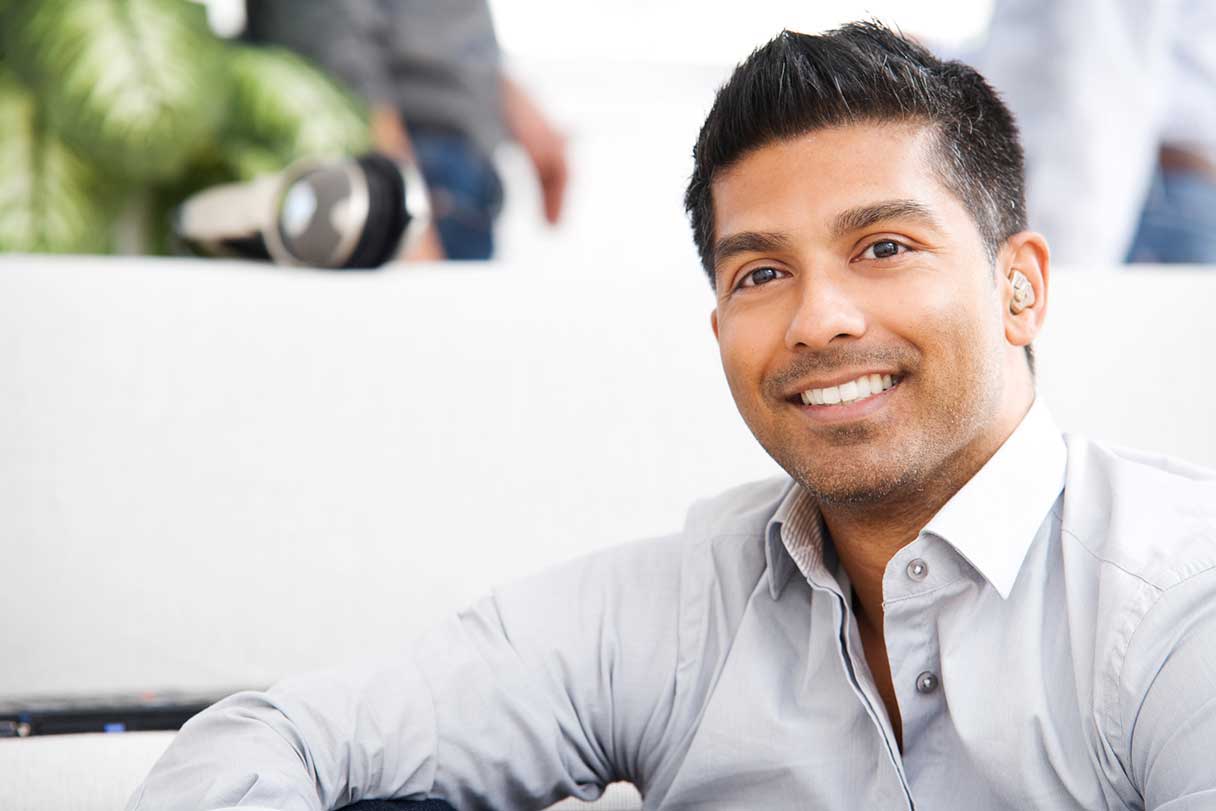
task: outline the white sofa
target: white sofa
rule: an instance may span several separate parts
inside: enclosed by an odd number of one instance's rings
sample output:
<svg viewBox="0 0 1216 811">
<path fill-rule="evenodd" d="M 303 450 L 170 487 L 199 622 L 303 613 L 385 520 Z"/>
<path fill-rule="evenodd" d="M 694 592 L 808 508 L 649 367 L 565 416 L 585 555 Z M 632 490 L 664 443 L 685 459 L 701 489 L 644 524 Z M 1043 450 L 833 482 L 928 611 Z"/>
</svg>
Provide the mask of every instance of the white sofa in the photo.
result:
<svg viewBox="0 0 1216 811">
<path fill-rule="evenodd" d="M 675 529 L 692 499 L 777 471 L 738 418 L 721 375 L 708 319 L 713 297 L 695 268 L 617 267 L 571 275 L 563 266 L 450 266 L 340 274 L 216 262 L 7 256 L 0 260 L 0 533 L 7 575 L 0 597 L 0 696 L 165 689 L 220 690 L 267 684 L 284 674 L 377 653 L 504 580 L 604 545 Z M 1064 427 L 1216 465 L 1209 352 L 1216 343 L 1216 272 L 1148 270 L 1132 272 L 1056 271 L 1046 332 L 1039 344 L 1040 389 Z M 6 810 L 117 808 L 168 741 L 166 733 L 0 740 L 0 781 Z M 636 808 L 637 794 L 615 788 L 597 807 Z"/>
</svg>

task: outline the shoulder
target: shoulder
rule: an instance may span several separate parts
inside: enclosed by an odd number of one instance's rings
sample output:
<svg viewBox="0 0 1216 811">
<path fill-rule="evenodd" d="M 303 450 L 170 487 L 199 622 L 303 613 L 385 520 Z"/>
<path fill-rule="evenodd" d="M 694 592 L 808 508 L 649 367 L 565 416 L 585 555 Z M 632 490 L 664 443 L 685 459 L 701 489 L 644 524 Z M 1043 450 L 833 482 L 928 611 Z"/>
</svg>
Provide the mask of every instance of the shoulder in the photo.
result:
<svg viewBox="0 0 1216 811">
<path fill-rule="evenodd" d="M 1216 567 L 1216 471 L 1162 455 L 1104 445 L 1081 437 L 1069 436 L 1067 474 L 1061 521 L 1065 541 L 1080 544 L 1096 561 L 1118 570 L 1158 591 L 1168 589 L 1199 573 Z"/>
<path fill-rule="evenodd" d="M 683 530 L 670 535 L 619 544 L 550 567 L 541 572 L 495 590 L 499 600 L 506 596 L 534 605 L 538 594 L 549 594 L 564 603 L 604 600 L 653 611 L 680 599 L 680 594 L 705 589 L 708 580 L 738 581 L 742 587 L 755 579 L 753 570 L 763 562 L 762 540 L 764 529 L 792 484 L 788 478 L 776 478 L 737 486 L 719 494 L 695 502 L 688 511 Z"/>
<path fill-rule="evenodd" d="M 1156 706 L 1144 703 L 1171 658 L 1182 664 L 1185 652 L 1208 647 L 1216 628 L 1216 568 L 1216 472 L 1167 456 L 1100 444 L 1081 437 L 1069 436 L 1067 474 L 1060 522 L 1063 565 L 1068 572 L 1072 598 L 1092 612 L 1098 661 L 1094 689 L 1099 702 L 1101 726 L 1117 758 L 1125 767 L 1132 762 L 1131 737 L 1140 709 Z M 1179 696 L 1183 683 L 1197 672 L 1190 664 L 1168 670 L 1178 677 L 1167 692 Z M 1155 708 L 1145 718 L 1162 716 Z"/>
<path fill-rule="evenodd" d="M 694 502 L 688 510 L 683 530 L 671 536 L 626 544 L 605 550 L 587 559 L 585 564 L 613 573 L 615 580 L 637 578 L 643 571 L 667 578 L 676 577 L 684 594 L 699 592 L 708 586 L 719 590 L 726 582 L 746 590 L 752 587 L 764 565 L 763 541 L 765 529 L 793 484 L 787 476 L 738 485 L 718 494 Z"/>
<path fill-rule="evenodd" d="M 733 536 L 759 537 L 783 500 L 793 485 L 793 481 L 784 475 L 737 486 L 711 497 L 696 501 L 689 510 L 684 533 L 691 542 L 706 541 L 716 537 Z"/>
</svg>

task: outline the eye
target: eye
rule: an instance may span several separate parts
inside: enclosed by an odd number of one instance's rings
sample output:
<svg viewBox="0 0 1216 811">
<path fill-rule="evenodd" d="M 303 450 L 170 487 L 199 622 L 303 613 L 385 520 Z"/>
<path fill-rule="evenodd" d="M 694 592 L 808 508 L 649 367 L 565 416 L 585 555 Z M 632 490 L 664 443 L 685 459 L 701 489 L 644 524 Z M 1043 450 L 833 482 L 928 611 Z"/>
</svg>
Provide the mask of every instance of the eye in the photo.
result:
<svg viewBox="0 0 1216 811">
<path fill-rule="evenodd" d="M 893 257 L 906 252 L 911 249 L 901 243 L 894 240 L 884 239 L 873 243 L 863 252 L 859 258 L 866 259 L 885 259 Z"/>
<path fill-rule="evenodd" d="M 785 273 L 777 268 L 764 266 L 756 268 L 745 273 L 741 278 L 736 288 L 756 287 L 760 286 L 779 278 Z"/>
</svg>

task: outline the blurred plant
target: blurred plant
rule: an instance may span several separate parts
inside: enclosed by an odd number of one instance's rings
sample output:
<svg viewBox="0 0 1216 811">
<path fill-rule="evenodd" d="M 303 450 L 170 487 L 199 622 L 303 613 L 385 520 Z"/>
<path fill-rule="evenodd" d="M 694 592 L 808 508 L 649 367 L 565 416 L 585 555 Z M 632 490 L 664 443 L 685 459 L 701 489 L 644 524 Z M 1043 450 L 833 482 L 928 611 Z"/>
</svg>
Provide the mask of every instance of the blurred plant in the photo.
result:
<svg viewBox="0 0 1216 811">
<path fill-rule="evenodd" d="M 361 103 L 325 75 L 288 51 L 225 42 L 209 32 L 203 6 L 184 0 L 0 0 L 0 157 L 6 173 L 0 183 L 0 251 L 101 252 L 113 250 L 116 214 L 131 205 L 149 207 L 147 248 L 167 250 L 167 210 L 198 188 L 278 170 L 304 156 L 354 154 L 369 147 L 367 116 Z"/>
</svg>

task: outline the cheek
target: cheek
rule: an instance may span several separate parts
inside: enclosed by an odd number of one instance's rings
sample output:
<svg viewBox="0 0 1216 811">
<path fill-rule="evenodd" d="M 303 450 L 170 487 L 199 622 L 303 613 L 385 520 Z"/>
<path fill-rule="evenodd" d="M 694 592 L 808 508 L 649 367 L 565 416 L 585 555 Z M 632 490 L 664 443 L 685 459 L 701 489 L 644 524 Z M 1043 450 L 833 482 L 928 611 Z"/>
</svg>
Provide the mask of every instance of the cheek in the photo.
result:
<svg viewBox="0 0 1216 811">
<path fill-rule="evenodd" d="M 911 277 L 901 290 L 890 291 L 874 304 L 873 313 L 877 319 L 905 339 L 921 346 L 926 353 L 950 356 L 963 356 L 989 350 L 994 334 L 992 321 L 993 293 L 983 269 L 967 267 L 947 280 L 940 271 Z"/>
<path fill-rule="evenodd" d="M 758 396 L 760 383 L 772 353 L 771 338 L 762 319 L 733 318 L 720 321 L 718 338 L 722 365 L 732 392 L 737 400 Z"/>
</svg>

